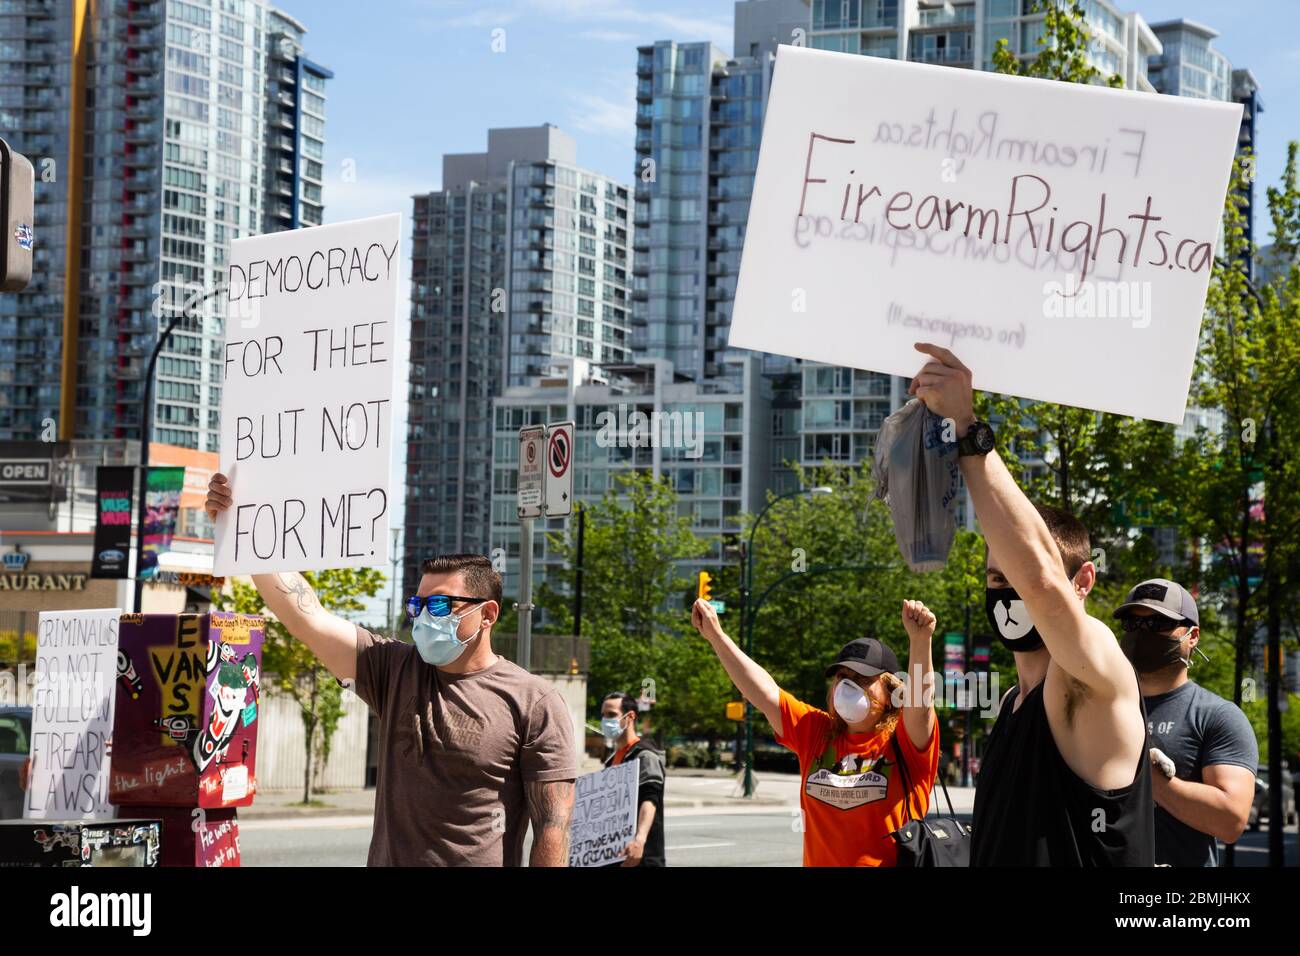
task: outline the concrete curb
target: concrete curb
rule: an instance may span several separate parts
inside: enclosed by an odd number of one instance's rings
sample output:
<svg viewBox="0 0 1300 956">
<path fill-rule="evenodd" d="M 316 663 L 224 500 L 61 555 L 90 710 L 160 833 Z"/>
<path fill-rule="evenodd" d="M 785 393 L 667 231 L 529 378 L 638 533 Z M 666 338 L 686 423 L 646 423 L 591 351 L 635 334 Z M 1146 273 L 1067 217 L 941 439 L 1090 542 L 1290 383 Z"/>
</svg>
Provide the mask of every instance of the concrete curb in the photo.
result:
<svg viewBox="0 0 1300 956">
<path fill-rule="evenodd" d="M 247 808 L 240 808 L 236 817 L 240 820 L 257 820 L 261 821 L 292 820 L 317 817 L 321 818 L 348 817 L 373 814 L 373 809 L 362 807 L 338 807 L 318 808 L 276 807 L 260 808 L 255 805 Z M 798 804 L 791 804 L 781 799 L 757 797 L 750 799 L 736 797 L 732 798 L 702 798 L 698 799 L 666 798 L 663 805 L 665 809 L 734 808 L 756 807 L 796 808 Z"/>
</svg>

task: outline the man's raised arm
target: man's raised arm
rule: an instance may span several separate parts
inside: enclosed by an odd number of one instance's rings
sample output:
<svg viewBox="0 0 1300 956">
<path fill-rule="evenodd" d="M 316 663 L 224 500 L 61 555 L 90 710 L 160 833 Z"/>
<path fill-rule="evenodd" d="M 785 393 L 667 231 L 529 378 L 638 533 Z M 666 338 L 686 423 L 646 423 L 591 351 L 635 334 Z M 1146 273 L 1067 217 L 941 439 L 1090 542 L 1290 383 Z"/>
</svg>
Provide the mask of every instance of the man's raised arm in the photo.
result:
<svg viewBox="0 0 1300 956">
<path fill-rule="evenodd" d="M 995 449 L 986 455 L 962 455 L 960 466 L 985 538 L 1003 574 L 1024 603 L 1050 653 L 1052 661 L 1090 690 L 1108 696 L 1122 695 L 1134 686 L 1131 667 L 1107 625 L 1088 616 L 1068 577 L 1057 546 L 1040 514 L 1018 485 Z M 931 357 L 914 379 L 910 390 L 933 412 L 954 422 L 957 438 L 964 437 L 974 421 L 971 373 L 948 349 L 922 342 L 915 348 Z M 1090 561 L 1084 566 L 1092 574 Z"/>
<path fill-rule="evenodd" d="M 355 625 L 323 608 L 312 588 L 298 571 L 251 575 L 268 611 L 295 637 L 309 648 L 336 678 L 343 680 L 355 678 L 357 645 Z M 233 499 L 228 479 L 218 472 L 210 481 L 205 510 L 215 520 L 230 507 Z"/>
</svg>

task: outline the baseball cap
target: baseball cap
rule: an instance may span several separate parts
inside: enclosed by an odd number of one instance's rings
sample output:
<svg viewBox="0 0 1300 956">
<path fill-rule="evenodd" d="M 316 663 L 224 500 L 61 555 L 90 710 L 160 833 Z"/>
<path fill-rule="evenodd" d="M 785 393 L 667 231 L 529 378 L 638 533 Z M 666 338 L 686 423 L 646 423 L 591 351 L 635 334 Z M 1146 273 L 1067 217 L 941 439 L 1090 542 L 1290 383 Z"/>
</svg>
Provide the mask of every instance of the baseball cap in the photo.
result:
<svg viewBox="0 0 1300 956">
<path fill-rule="evenodd" d="M 1165 579 L 1150 579 L 1139 584 L 1130 591 L 1125 601 L 1114 613 L 1114 618 L 1124 618 L 1128 612 L 1137 607 L 1146 607 L 1157 613 L 1173 620 L 1188 620 L 1199 627 L 1199 618 L 1196 603 L 1188 591 L 1176 583 Z"/>
<path fill-rule="evenodd" d="M 851 641 L 843 646 L 835 661 L 825 672 L 825 676 L 830 677 L 840 667 L 846 667 L 863 676 L 873 677 L 885 672 L 894 673 L 900 669 L 897 658 L 893 651 L 879 641 L 871 638 L 863 637 Z"/>
</svg>

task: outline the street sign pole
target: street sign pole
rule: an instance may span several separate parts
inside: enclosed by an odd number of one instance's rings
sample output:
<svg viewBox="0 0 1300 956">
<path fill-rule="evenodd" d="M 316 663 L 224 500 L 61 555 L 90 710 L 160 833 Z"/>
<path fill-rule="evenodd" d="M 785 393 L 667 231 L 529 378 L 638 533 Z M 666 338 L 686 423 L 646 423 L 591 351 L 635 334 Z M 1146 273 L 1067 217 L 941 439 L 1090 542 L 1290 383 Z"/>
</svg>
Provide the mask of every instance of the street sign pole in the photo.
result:
<svg viewBox="0 0 1300 956">
<path fill-rule="evenodd" d="M 533 606 L 531 589 L 534 528 L 534 518 L 524 516 L 521 520 L 521 546 L 520 567 L 521 581 L 518 608 L 518 665 L 525 670 L 529 670 L 531 663 L 531 618 Z"/>
<path fill-rule="evenodd" d="M 520 582 L 519 597 L 516 607 L 518 614 L 518 641 L 517 664 L 526 670 L 531 667 L 532 572 L 534 533 L 534 519 L 542 515 L 546 491 L 544 458 L 547 445 L 547 427 L 540 425 L 521 427 L 519 434 L 519 458 L 517 512 L 520 522 Z"/>
</svg>

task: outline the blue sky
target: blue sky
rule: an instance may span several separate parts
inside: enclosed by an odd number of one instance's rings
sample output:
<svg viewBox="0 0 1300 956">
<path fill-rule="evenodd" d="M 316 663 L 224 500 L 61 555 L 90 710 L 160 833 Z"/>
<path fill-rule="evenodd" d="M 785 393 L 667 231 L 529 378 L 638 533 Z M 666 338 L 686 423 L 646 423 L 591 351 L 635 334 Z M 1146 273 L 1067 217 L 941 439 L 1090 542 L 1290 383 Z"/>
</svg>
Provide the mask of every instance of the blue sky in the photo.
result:
<svg viewBox="0 0 1300 956">
<path fill-rule="evenodd" d="M 627 182 L 633 178 L 635 47 L 662 39 L 709 40 L 731 53 L 733 3 L 729 0 L 375 0 L 359 6 L 354 0 L 279 0 L 306 24 L 308 56 L 336 72 L 329 87 L 324 198 L 326 223 L 397 211 L 409 218 L 412 193 L 439 189 L 443 153 L 483 151 L 488 128 L 556 124 L 575 138 L 579 164 Z M 1286 142 L 1300 135 L 1300 0 L 1139 0 L 1119 6 L 1140 12 L 1151 23 L 1184 16 L 1220 31 L 1214 44 L 1238 67 L 1250 67 L 1259 81 L 1265 106 L 1259 136 L 1261 186 L 1276 183 L 1283 166 Z M 397 362 L 405 362 L 409 286 L 404 283 L 397 306 Z M 401 523 L 403 447 L 399 439 L 393 446 L 394 523 Z M 405 434 L 405 388 L 396 390 L 395 434 Z M 365 617 L 378 624 L 387 588 Z M 1260 241 L 1266 241 L 1267 218 L 1258 218 Z"/>
<path fill-rule="evenodd" d="M 360 8 L 353 0 L 280 0 L 308 26 L 308 54 L 337 73 L 329 88 L 325 197 L 327 222 L 399 210 L 409 215 L 411 193 L 439 188 L 443 153 L 485 150 L 487 128 L 555 123 L 577 139 L 579 164 L 625 180 L 632 179 L 635 47 L 658 39 L 711 40 L 731 53 L 733 2 L 726 0 L 373 0 Z M 1259 171 L 1262 184 L 1274 183 L 1282 169 L 1286 141 L 1300 136 L 1300 2 L 1292 0 L 1137 0 L 1119 6 L 1139 11 L 1150 23 L 1186 16 L 1219 30 L 1215 44 L 1238 67 L 1249 66 L 1260 82 L 1266 110 L 1261 118 Z M 356 181 L 342 180 L 345 160 L 352 160 Z M 494 30 L 501 30 L 505 50 L 492 52 Z"/>
</svg>

